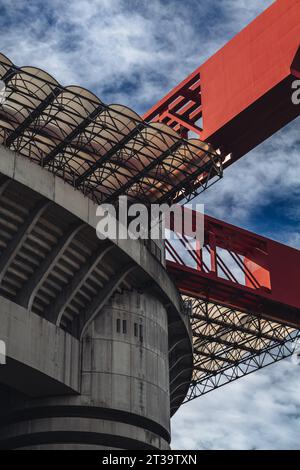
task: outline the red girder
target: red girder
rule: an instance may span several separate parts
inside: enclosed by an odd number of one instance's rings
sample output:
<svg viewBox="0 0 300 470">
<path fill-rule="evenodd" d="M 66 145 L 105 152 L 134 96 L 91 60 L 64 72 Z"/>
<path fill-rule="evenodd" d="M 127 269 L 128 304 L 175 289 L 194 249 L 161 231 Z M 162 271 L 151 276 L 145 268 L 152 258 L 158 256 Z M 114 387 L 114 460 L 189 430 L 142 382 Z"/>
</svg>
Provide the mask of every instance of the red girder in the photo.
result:
<svg viewBox="0 0 300 470">
<path fill-rule="evenodd" d="M 187 296 L 185 305 L 191 306 L 192 326 L 195 344 L 195 368 L 193 381 L 187 401 L 288 356 L 294 352 L 292 341 L 300 336 L 298 331 L 287 327 L 300 328 L 300 295 L 299 291 L 300 267 L 300 251 L 205 215 L 204 222 L 204 244 L 202 249 L 197 241 L 193 249 L 189 234 L 180 229 L 181 239 L 175 242 L 166 241 L 167 268 L 181 293 Z M 186 138 L 193 132 L 224 154 L 223 168 L 227 167 L 300 115 L 300 107 L 292 103 L 292 82 L 300 76 L 300 0 L 277 0 L 264 12 L 212 57 L 178 85 L 144 115 L 144 120 L 163 122 Z M 212 354 L 206 352 L 207 343 L 215 343 L 219 340 L 228 353 L 217 367 Z M 255 326 L 253 330 L 242 331 L 245 337 L 236 344 L 236 331 L 245 327 L 245 321 Z M 258 350 L 254 353 L 251 348 L 245 353 L 243 346 L 249 339 L 249 331 Z M 267 319 L 271 335 L 270 341 L 260 344 Z M 232 335 L 231 341 L 217 334 L 219 327 Z M 279 343 L 274 336 L 278 327 L 281 331 Z M 174 230 L 174 219 L 169 229 Z M 205 336 L 206 329 L 211 332 L 209 336 Z M 195 232 L 196 217 L 194 212 L 194 230 Z M 230 364 L 231 353 L 235 360 Z M 243 354 L 237 355 L 242 350 Z"/>
<path fill-rule="evenodd" d="M 300 0 L 277 0 L 265 11 L 220 50 L 171 91 L 144 115 L 145 121 L 160 121 L 179 131 L 185 138 L 191 130 L 225 154 L 232 154 L 224 163 L 224 167 L 228 166 L 297 117 L 300 113 L 300 107 L 292 103 L 292 82 L 300 76 Z M 300 328 L 300 297 L 297 284 L 300 276 L 300 252 L 276 242 L 206 216 L 205 221 L 205 249 L 183 252 L 167 244 L 167 249 L 173 261 L 168 261 L 167 266 L 182 293 L 203 297 L 232 307 L 253 312 Z M 238 268 L 244 279 L 237 279 L 236 271 L 231 268 L 234 261 Z M 183 250 L 189 249 L 187 239 L 182 239 Z M 228 253 L 226 259 L 221 259 L 224 252 Z M 185 262 L 188 253 L 191 264 Z"/>
<path fill-rule="evenodd" d="M 193 251 L 188 240 L 185 236 L 180 240 L 181 248 L 176 247 L 173 242 L 167 241 L 166 246 L 168 254 L 167 268 L 182 294 L 205 299 L 243 311 L 250 312 L 281 323 L 295 327 L 300 329 L 300 297 L 298 284 L 300 277 L 300 251 L 205 215 L 204 222 L 204 246 L 201 250 L 198 245 Z M 170 229 L 174 229 L 172 219 Z M 205 250 L 207 255 L 205 260 L 204 254 Z"/>
<path fill-rule="evenodd" d="M 177 131 L 184 137 L 187 137 L 188 131 L 192 131 L 200 136 L 203 129 L 196 125 L 196 123 L 202 116 L 202 109 L 201 90 L 199 69 L 198 69 L 190 75 L 169 93 L 148 112 L 144 115 L 144 119 L 149 122 L 151 121 L 156 122 L 156 121 L 163 122 Z"/>
<path fill-rule="evenodd" d="M 193 131 L 216 148 L 221 148 L 224 154 L 232 154 L 232 158 L 225 163 L 224 168 L 244 155 L 295 118 L 300 115 L 300 107 L 293 104 L 291 98 L 292 93 L 291 88 L 293 80 L 300 75 L 300 0 L 277 0 L 265 11 L 220 50 L 178 85 L 144 115 L 145 121 L 162 121 L 186 137 L 189 131 Z M 203 122 L 198 123 L 201 117 Z"/>
<path fill-rule="evenodd" d="M 191 130 L 225 154 L 232 154 L 224 163 L 225 168 L 300 115 L 300 107 L 292 103 L 292 82 L 300 76 L 300 0 L 277 0 L 265 11 L 220 50 L 178 85 L 144 115 L 145 121 L 160 121 L 177 130 L 186 138 Z M 203 297 L 238 309 L 252 311 L 300 328 L 300 297 L 297 284 L 300 273 L 300 252 L 276 242 L 206 216 L 205 221 L 205 249 L 183 252 L 169 245 L 167 249 L 173 261 L 168 261 L 167 267 L 182 293 Z M 231 268 L 234 261 L 238 269 L 245 279 L 237 279 L 236 271 Z M 184 249 L 188 248 L 187 238 L 181 241 Z M 187 252 L 191 262 L 189 267 L 185 261 Z M 225 251 L 228 259 L 221 259 Z"/>
</svg>

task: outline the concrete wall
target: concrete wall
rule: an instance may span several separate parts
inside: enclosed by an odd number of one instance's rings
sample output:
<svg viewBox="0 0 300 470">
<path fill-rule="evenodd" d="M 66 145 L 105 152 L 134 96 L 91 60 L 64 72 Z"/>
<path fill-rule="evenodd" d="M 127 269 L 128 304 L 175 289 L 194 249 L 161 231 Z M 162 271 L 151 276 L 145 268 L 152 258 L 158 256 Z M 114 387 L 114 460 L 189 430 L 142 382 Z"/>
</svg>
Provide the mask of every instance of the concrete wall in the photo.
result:
<svg viewBox="0 0 300 470">
<path fill-rule="evenodd" d="M 95 229 L 98 222 L 96 212 L 97 206 L 92 200 L 84 197 L 82 193 L 74 189 L 60 178 L 56 177 L 29 160 L 0 145 L 0 173 L 9 177 L 23 184 L 64 208 Z M 140 240 L 125 240 L 117 239 L 114 242 L 131 260 L 139 265 L 152 279 L 154 284 L 160 289 L 162 294 L 166 299 L 176 314 L 181 315 L 181 299 L 179 293 L 174 284 L 171 280 L 166 270 L 162 268 L 160 264 Z M 185 324 L 188 331 L 190 332 L 190 326 L 187 318 L 182 315 L 181 318 Z"/>
<path fill-rule="evenodd" d="M 8 363 L 0 371 L 0 384 L 6 384 L 8 392 L 0 390 L 1 403 L 0 410 L 0 448 L 51 448 L 56 445 L 61 448 L 86 448 L 165 449 L 169 447 L 170 437 L 170 412 L 176 411 L 184 398 L 192 374 L 192 351 L 189 318 L 182 314 L 180 296 L 164 267 L 140 240 L 116 240 L 111 262 L 111 271 L 118 271 L 119 261 L 140 267 L 123 291 L 113 296 L 88 327 L 81 341 L 61 329 L 43 318 L 0 296 L 0 338 L 8 343 Z M 22 157 L 0 146 L 0 172 L 50 200 L 92 227 L 96 227 L 96 205 L 58 178 Z M 180 355 L 189 356 L 188 364 L 184 366 L 183 374 L 173 387 L 180 391 L 170 411 L 170 387 L 169 360 L 172 367 L 172 378 L 180 375 L 176 361 Z"/>
<path fill-rule="evenodd" d="M 79 372 L 80 360 L 80 348 L 79 341 L 75 338 L 41 317 L 2 297 L 0 301 L 0 338 L 6 345 L 7 364 L 0 368 L 0 382 L 15 388 L 20 391 L 34 397 L 49 395 L 76 393 L 80 390 Z"/>
<path fill-rule="evenodd" d="M 17 394 L 10 398 L 10 411 L 2 415 L 2 426 L 0 430 L 0 448 L 29 448 L 41 445 L 44 448 L 55 443 L 72 450 L 75 440 L 77 445 L 94 444 L 95 448 L 109 445 L 118 447 L 151 449 L 155 448 L 164 449 L 168 448 L 170 425 L 169 372 L 168 347 L 168 319 L 166 311 L 160 302 L 151 295 L 141 295 L 136 292 L 125 292 L 115 296 L 92 323 L 82 341 L 81 358 L 81 375 L 80 394 L 71 396 L 67 395 L 41 399 L 33 399 Z M 46 360 L 50 362 L 49 369 L 56 365 L 51 354 L 52 338 L 61 334 L 58 330 L 50 340 L 41 336 L 40 341 L 44 343 Z M 40 344 L 32 345 L 27 344 L 24 350 L 42 351 Z M 78 361 L 74 361 L 71 375 L 76 376 Z M 32 334 L 27 330 L 26 341 L 30 341 Z M 61 370 L 65 368 L 57 356 Z M 31 330 L 37 327 L 31 320 Z M 14 331 L 13 336 L 16 340 L 18 332 Z M 24 347 L 20 343 L 20 351 Z M 36 365 L 40 361 L 36 358 Z"/>
</svg>

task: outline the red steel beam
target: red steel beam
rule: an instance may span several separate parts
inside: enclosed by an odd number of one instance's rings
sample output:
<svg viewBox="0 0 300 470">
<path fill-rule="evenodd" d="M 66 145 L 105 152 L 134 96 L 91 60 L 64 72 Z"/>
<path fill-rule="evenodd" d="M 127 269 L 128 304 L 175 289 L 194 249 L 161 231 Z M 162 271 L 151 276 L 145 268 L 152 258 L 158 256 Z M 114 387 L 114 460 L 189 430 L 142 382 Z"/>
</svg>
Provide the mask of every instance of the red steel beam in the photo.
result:
<svg viewBox="0 0 300 470">
<path fill-rule="evenodd" d="M 298 116 L 300 112 L 300 107 L 292 104 L 292 82 L 300 76 L 300 0 L 277 0 L 265 11 L 206 62 L 198 68 L 154 106 L 143 116 L 146 121 L 160 120 L 173 127 L 178 115 L 177 128 L 184 137 L 202 115 L 202 123 L 196 129 L 199 134 L 199 127 L 204 129 L 200 134 L 200 138 L 210 143 L 216 148 L 221 148 L 224 154 L 232 153 L 232 159 L 225 164 L 226 167 L 247 153 Z M 188 104 L 193 105 L 196 110 L 194 114 L 181 116 L 180 111 Z M 174 114 L 171 122 L 165 113 Z M 194 93 L 191 100 L 192 89 L 197 89 L 198 96 Z M 184 121 L 189 121 L 189 126 L 184 127 Z"/>
<path fill-rule="evenodd" d="M 204 244 L 208 246 L 211 251 L 212 261 L 209 270 L 205 269 L 201 261 L 203 249 L 190 259 L 199 260 L 196 266 L 192 267 L 185 263 L 184 248 L 176 249 L 173 245 L 172 250 L 179 252 L 176 261 L 167 261 L 167 269 L 174 280 L 181 293 L 195 297 L 206 299 L 230 307 L 255 314 L 261 315 L 269 319 L 298 328 L 300 328 L 300 292 L 299 288 L 300 270 L 300 251 L 277 242 L 208 216 L 204 217 Z M 216 265 L 218 249 L 230 251 L 242 266 L 245 274 L 245 280 L 243 284 L 234 282 L 235 274 L 229 279 L 225 279 L 220 274 L 221 263 L 218 270 Z M 223 265 L 224 269 L 229 271 L 233 268 L 225 261 Z M 172 219 L 169 229 L 174 230 Z M 187 244 L 186 249 L 191 248 Z"/>
</svg>

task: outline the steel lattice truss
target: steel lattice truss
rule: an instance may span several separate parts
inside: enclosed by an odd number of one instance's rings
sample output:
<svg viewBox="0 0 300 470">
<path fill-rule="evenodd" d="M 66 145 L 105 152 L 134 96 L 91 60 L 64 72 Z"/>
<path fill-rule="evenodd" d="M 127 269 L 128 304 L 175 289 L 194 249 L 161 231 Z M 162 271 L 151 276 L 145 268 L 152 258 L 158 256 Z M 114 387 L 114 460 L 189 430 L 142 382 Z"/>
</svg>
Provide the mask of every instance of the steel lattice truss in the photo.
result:
<svg viewBox="0 0 300 470">
<path fill-rule="evenodd" d="M 222 156 L 209 145 L 197 139 L 185 140 L 176 132 L 161 123 L 147 124 L 140 116 L 130 109 L 121 105 L 106 105 L 88 90 L 75 86 L 63 87 L 50 75 L 40 69 L 29 67 L 17 68 L 5 55 L 0 55 L 0 78 L 6 87 L 5 95 L 0 102 L 0 143 L 44 167 L 69 183 L 97 202 L 115 202 L 118 196 L 127 195 L 130 201 L 169 203 L 185 198 L 189 200 L 222 176 Z"/>
<path fill-rule="evenodd" d="M 148 123 L 132 110 L 121 105 L 106 105 L 91 92 L 83 88 L 75 86 L 63 87 L 50 75 L 40 69 L 31 67 L 17 67 L 8 58 L 0 54 L 0 79 L 5 85 L 5 93 L 0 96 L 0 144 L 27 158 L 56 175 L 98 203 L 116 203 L 118 196 L 127 195 L 132 202 L 137 201 L 147 203 L 172 203 L 182 200 L 188 201 L 221 177 L 226 158 L 208 144 L 198 139 L 184 139 L 173 129 L 161 122 Z M 194 345 L 194 376 L 186 402 L 292 354 L 294 350 L 293 341 L 300 336 L 298 330 L 260 317 L 224 307 L 201 299 L 185 298 L 185 303 L 191 310 Z M 221 262 L 216 253 L 216 262 Z M 197 257 L 194 262 L 199 265 Z"/>
<path fill-rule="evenodd" d="M 296 341 L 300 338 L 300 331 L 276 322 L 266 320 L 256 315 L 247 314 L 199 299 L 184 297 L 185 306 L 191 315 L 194 346 L 194 374 L 190 389 L 185 401 L 190 401 L 213 390 L 276 362 L 288 357 L 294 353 Z"/>
</svg>

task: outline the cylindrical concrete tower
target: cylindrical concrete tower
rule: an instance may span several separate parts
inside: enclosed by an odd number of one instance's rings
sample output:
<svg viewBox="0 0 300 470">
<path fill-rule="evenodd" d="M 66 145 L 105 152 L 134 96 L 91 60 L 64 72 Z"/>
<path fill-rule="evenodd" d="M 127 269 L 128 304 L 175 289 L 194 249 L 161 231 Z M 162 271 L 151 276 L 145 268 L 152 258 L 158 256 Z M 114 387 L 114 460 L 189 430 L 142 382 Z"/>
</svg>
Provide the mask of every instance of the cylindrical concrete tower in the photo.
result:
<svg viewBox="0 0 300 470">
<path fill-rule="evenodd" d="M 179 294 L 165 269 L 162 245 L 158 244 L 150 248 L 139 240 L 100 241 L 96 235 L 96 205 L 51 174 L 8 151 L 1 149 L 1 206 L 4 213 L 0 221 L 3 228 L 1 233 L 0 272 L 1 279 L 0 296 L 0 338 L 8 345 L 6 366 L 0 366 L 0 389 L 1 401 L 0 448 L 9 449 L 168 449 L 170 445 L 170 417 L 184 400 L 191 378 L 193 362 L 189 319 L 183 312 Z"/>
<path fill-rule="evenodd" d="M 3 432 L 18 437 L 19 445 L 28 448 L 32 434 L 49 437 L 33 447 L 44 448 L 56 441 L 58 428 L 62 434 L 62 439 L 70 442 L 59 444 L 59 447 L 70 448 L 87 445 L 101 448 L 106 446 L 117 448 L 141 448 L 154 447 L 167 449 L 170 437 L 170 406 L 169 383 L 168 338 L 168 320 L 166 311 L 161 302 L 151 295 L 125 291 L 113 298 L 89 327 L 82 341 L 81 359 L 82 363 L 80 395 L 37 400 L 15 398 L 21 407 L 26 410 L 27 420 L 8 425 Z M 42 413 L 38 418 L 31 419 L 31 414 Z M 39 412 L 36 408 L 38 403 Z"/>
</svg>

